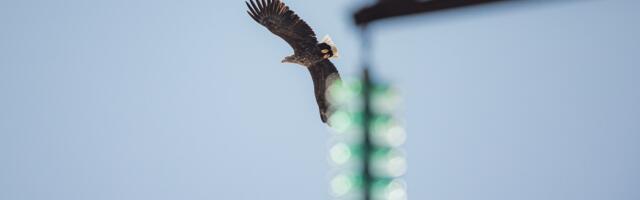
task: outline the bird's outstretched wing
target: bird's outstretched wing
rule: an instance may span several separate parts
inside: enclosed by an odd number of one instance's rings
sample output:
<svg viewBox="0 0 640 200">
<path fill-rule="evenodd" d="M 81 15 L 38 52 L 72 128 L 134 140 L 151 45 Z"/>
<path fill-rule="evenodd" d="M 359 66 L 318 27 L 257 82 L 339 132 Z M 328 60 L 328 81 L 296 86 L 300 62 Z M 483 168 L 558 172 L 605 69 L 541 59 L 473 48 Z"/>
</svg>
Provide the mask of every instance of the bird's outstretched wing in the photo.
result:
<svg viewBox="0 0 640 200">
<path fill-rule="evenodd" d="M 250 4 L 245 2 L 249 9 L 248 13 L 254 20 L 267 28 L 273 33 L 284 39 L 294 50 L 294 54 L 298 54 L 316 45 L 317 41 L 315 33 L 307 23 L 301 19 L 282 2 L 279 0 L 250 0 Z"/>
<path fill-rule="evenodd" d="M 319 108 L 321 120 L 326 124 L 330 113 L 329 103 L 326 98 L 325 94 L 328 87 L 336 81 L 340 79 L 339 73 L 334 65 L 327 58 L 309 67 L 308 68 L 311 74 L 313 81 L 316 100 Z"/>
</svg>

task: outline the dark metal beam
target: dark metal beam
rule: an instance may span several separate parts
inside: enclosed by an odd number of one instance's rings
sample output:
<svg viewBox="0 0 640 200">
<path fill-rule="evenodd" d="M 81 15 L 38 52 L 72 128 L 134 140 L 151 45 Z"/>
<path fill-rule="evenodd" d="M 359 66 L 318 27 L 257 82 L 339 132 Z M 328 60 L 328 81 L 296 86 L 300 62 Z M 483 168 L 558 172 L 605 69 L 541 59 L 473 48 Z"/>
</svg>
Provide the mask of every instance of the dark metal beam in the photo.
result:
<svg viewBox="0 0 640 200">
<path fill-rule="evenodd" d="M 374 5 L 366 7 L 358 11 L 354 15 L 354 20 L 357 25 L 362 25 L 370 23 L 377 20 L 415 14 L 448 10 L 457 8 L 473 6 L 499 2 L 518 1 L 516 0 L 436 0 L 426 1 L 404 0 L 382 0 Z"/>
</svg>

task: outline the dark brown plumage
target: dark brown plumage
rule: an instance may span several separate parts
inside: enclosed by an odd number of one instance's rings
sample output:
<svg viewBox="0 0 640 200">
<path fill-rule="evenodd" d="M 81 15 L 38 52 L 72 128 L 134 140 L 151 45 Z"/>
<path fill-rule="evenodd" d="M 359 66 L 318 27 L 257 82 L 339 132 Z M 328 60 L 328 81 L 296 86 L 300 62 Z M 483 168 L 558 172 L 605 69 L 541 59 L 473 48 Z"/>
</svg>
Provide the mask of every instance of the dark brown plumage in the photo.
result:
<svg viewBox="0 0 640 200">
<path fill-rule="evenodd" d="M 330 38 L 326 37 L 323 42 L 319 43 L 314 32 L 309 25 L 292 11 L 285 4 L 279 0 L 250 0 L 250 2 L 245 2 L 249 8 L 248 13 L 254 20 L 267 28 L 271 32 L 285 40 L 294 49 L 294 55 L 285 57 L 282 62 L 299 64 L 305 66 L 310 72 L 314 85 L 314 91 L 317 103 L 319 108 L 321 120 L 326 123 L 330 114 L 330 106 L 325 97 L 325 93 L 329 85 L 340 78 L 339 74 L 335 66 L 328 59 L 333 57 L 337 57 L 337 49 Z"/>
<path fill-rule="evenodd" d="M 267 28 L 273 33 L 285 40 L 294 50 L 294 54 L 306 53 L 310 49 L 315 48 L 317 41 L 316 35 L 309 25 L 304 21 L 302 20 L 282 2 L 278 0 L 255 0 L 257 4 L 252 0 L 250 1 L 251 5 L 247 2 L 245 2 L 249 8 L 248 13 L 254 20 Z"/>
</svg>

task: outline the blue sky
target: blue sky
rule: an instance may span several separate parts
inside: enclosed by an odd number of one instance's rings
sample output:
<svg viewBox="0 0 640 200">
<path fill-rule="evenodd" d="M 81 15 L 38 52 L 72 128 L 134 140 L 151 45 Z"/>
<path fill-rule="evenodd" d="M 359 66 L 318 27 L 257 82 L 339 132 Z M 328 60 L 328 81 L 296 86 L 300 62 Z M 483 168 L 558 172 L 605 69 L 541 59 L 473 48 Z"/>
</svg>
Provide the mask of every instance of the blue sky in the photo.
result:
<svg viewBox="0 0 640 200">
<path fill-rule="evenodd" d="M 308 72 L 299 66 L 281 64 L 280 60 L 291 53 L 290 47 L 248 18 L 243 1 L 160 1 L 138 0 L 56 1 L 26 0 L 0 2 L 0 194 L 0 199 L 22 200 L 41 199 L 328 199 L 329 165 L 327 159 L 329 132 L 319 119 Z M 407 180 L 410 199 L 482 200 L 511 199 L 587 200 L 604 199 L 639 199 L 640 170 L 640 101 L 639 78 L 640 27 L 637 0 L 615 1 L 579 1 L 517 7 L 504 6 L 461 13 L 448 13 L 383 22 L 372 27 L 374 70 L 380 78 L 395 83 L 404 96 L 403 114 L 409 136 L 405 147 L 409 162 Z M 290 6 L 313 27 L 318 35 L 330 34 L 341 50 L 341 58 L 334 61 L 343 76 L 357 75 L 359 68 L 359 40 L 348 14 L 362 2 L 329 0 L 325 1 L 286 1 Z"/>
</svg>

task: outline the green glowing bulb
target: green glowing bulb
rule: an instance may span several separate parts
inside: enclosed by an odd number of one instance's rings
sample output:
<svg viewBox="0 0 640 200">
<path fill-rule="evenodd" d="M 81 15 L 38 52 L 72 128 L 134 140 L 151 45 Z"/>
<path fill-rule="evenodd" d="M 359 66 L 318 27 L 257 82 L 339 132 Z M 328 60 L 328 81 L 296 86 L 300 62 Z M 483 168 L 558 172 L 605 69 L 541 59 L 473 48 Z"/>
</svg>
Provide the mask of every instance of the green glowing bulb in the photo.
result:
<svg viewBox="0 0 640 200">
<path fill-rule="evenodd" d="M 372 110 L 377 113 L 392 113 L 397 108 L 401 101 L 400 95 L 399 95 L 397 90 L 393 88 L 388 85 L 377 85 L 373 87 L 372 96 Z"/>
<path fill-rule="evenodd" d="M 386 199 L 391 200 L 406 200 L 407 198 L 406 185 L 403 181 L 399 180 L 394 180 L 389 183 L 385 189 L 385 193 Z"/>
<path fill-rule="evenodd" d="M 348 107 L 352 107 L 357 106 L 361 104 L 362 88 L 361 81 L 336 81 L 328 87 L 326 95 L 327 98 L 333 106 L 338 108 L 347 106 Z"/>
<path fill-rule="evenodd" d="M 334 130 L 339 133 L 343 133 L 348 130 L 352 123 L 351 115 L 347 112 L 342 110 L 337 110 L 330 116 L 329 121 L 329 123 Z"/>
<path fill-rule="evenodd" d="M 352 189 L 353 185 L 353 183 L 351 179 L 347 176 L 343 174 L 341 174 L 336 176 L 332 179 L 330 184 L 331 190 L 332 195 L 338 197 L 346 195 Z"/>
<path fill-rule="evenodd" d="M 352 156 L 352 152 L 348 145 L 344 143 L 336 143 L 330 150 L 330 155 L 331 159 L 335 164 L 340 165 L 347 163 L 351 157 Z"/>
<path fill-rule="evenodd" d="M 380 177 L 398 177 L 403 175 L 406 171 L 407 167 L 407 163 L 406 159 L 404 155 L 400 150 L 392 148 L 382 148 L 375 151 L 371 156 L 372 160 L 372 164 L 371 169 L 373 174 Z"/>
</svg>

